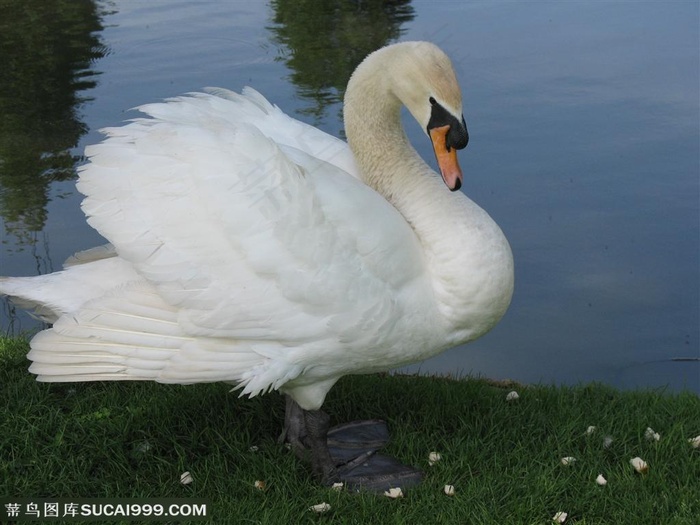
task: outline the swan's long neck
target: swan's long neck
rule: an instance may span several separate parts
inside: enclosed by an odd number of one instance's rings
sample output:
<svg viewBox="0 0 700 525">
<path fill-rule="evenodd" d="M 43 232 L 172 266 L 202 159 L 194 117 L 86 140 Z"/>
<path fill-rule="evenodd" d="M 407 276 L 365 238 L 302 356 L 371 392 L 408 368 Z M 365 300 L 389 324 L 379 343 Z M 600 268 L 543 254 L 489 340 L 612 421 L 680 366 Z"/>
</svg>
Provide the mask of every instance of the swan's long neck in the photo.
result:
<svg viewBox="0 0 700 525">
<path fill-rule="evenodd" d="M 476 338 L 490 329 L 508 308 L 513 284 L 512 258 L 508 244 L 499 228 L 485 212 L 460 192 L 451 193 L 441 179 L 421 158 L 409 142 L 402 127 L 400 115 L 402 103 L 392 88 L 391 72 L 385 67 L 386 61 L 369 58 L 353 74 L 346 92 L 344 114 L 346 136 L 358 163 L 364 182 L 381 194 L 399 211 L 414 230 L 423 248 L 428 275 L 432 285 L 437 307 L 446 323 L 446 330 L 452 334 L 455 344 Z"/>
</svg>

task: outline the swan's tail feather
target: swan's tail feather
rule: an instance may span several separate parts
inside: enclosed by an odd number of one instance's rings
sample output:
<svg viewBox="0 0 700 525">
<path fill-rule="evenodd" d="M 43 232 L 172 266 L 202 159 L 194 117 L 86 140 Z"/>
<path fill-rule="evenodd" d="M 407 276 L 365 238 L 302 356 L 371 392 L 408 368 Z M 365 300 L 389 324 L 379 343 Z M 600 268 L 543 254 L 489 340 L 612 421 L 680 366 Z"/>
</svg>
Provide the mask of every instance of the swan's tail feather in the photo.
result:
<svg viewBox="0 0 700 525">
<path fill-rule="evenodd" d="M 106 380 L 156 379 L 185 339 L 177 323 L 176 311 L 163 302 L 153 291 L 150 286 L 134 283 L 132 285 L 114 290 L 111 294 L 89 301 L 78 310 L 61 316 L 51 329 L 40 332 L 31 342 L 31 349 L 27 357 L 33 361 L 29 371 L 38 375 L 38 381 L 81 381 Z"/>
<path fill-rule="evenodd" d="M 34 309 L 34 313 L 54 326 L 36 335 L 31 342 L 28 357 L 33 362 L 29 369 L 42 382 L 77 382 L 107 380 L 153 380 L 158 382 L 181 384 L 224 381 L 243 384 L 248 395 L 269 389 L 276 375 L 269 375 L 269 358 L 264 351 L 256 351 L 257 342 L 217 337 L 189 336 L 182 326 L 181 311 L 164 301 L 154 288 L 135 274 L 128 263 L 114 255 L 109 247 L 79 253 L 68 261 L 67 269 L 53 274 L 22 278 L 0 278 L 0 294 L 9 295 L 18 306 Z M 104 290 L 105 276 L 110 276 L 112 288 Z"/>
<path fill-rule="evenodd" d="M 26 311 L 30 316 L 47 323 L 52 323 L 56 321 L 65 309 L 60 300 L 56 300 L 57 298 L 50 297 L 43 293 L 44 286 L 49 280 L 48 276 L 39 276 L 35 277 L 0 277 L 0 297 L 5 296 L 9 299 L 12 304 Z"/>
<path fill-rule="evenodd" d="M 32 315 L 48 323 L 55 323 L 62 315 L 77 311 L 87 302 L 129 282 L 140 279 L 130 264 L 117 256 L 110 244 L 76 253 L 64 263 L 64 270 L 50 274 L 27 277 L 0 277 L 0 296 L 7 296 L 13 304 L 28 311 Z"/>
<path fill-rule="evenodd" d="M 33 338 L 28 358 L 33 361 L 29 371 L 37 375 L 37 380 L 45 382 L 76 382 L 106 380 L 151 380 L 163 383 L 183 384 L 225 381 L 239 383 L 254 370 L 265 370 L 269 360 L 262 353 L 256 352 L 250 342 L 219 338 L 193 337 L 184 332 L 180 322 L 178 310 L 165 302 L 148 283 L 141 281 L 131 283 L 86 303 L 76 312 L 62 315 L 51 329 L 42 331 Z"/>
</svg>

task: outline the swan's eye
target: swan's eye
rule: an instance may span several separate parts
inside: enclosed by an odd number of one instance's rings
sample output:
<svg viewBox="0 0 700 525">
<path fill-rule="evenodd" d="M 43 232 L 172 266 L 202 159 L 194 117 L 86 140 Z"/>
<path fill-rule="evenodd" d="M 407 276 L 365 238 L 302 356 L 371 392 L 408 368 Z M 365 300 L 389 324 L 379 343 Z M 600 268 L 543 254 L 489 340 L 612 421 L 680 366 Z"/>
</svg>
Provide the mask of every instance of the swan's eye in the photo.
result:
<svg viewBox="0 0 700 525">
<path fill-rule="evenodd" d="M 432 106 L 433 104 L 433 106 L 437 104 L 436 100 L 431 96 L 430 98 L 429 96 L 429 101 Z"/>
</svg>

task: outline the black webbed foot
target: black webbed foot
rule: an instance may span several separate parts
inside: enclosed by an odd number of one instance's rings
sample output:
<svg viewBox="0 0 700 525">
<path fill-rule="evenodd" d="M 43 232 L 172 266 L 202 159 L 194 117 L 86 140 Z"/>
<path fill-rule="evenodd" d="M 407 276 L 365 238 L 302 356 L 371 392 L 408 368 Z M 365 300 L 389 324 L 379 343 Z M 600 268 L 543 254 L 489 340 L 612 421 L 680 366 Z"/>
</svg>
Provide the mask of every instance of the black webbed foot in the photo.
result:
<svg viewBox="0 0 700 525">
<path fill-rule="evenodd" d="M 419 484 L 422 479 L 422 472 L 412 467 L 402 464 L 393 458 L 376 453 L 389 442 L 389 433 L 385 422 L 380 420 L 355 421 L 334 427 L 329 429 L 329 416 L 320 410 L 308 411 L 302 409 L 288 396 L 285 418 L 285 429 L 280 439 L 288 441 L 297 456 L 303 458 L 310 455 L 313 474 L 325 485 L 341 482 L 350 490 L 366 490 L 380 493 L 393 487 L 405 488 Z"/>
</svg>

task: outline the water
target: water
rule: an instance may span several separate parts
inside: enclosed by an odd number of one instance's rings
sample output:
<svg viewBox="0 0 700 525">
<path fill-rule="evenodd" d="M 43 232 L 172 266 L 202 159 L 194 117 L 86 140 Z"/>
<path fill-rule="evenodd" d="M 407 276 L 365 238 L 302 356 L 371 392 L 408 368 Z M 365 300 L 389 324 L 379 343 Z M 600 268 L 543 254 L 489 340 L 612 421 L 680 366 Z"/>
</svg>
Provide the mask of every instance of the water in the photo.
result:
<svg viewBox="0 0 700 525">
<path fill-rule="evenodd" d="M 544 2 L 532 3 L 401 1 L 249 3 L 201 1 L 73 3 L 57 7 L 52 2 L 5 1 L 0 24 L 0 60 L 6 73 L 0 79 L 0 186 L 1 274 L 30 275 L 56 270 L 71 253 L 104 242 L 84 221 L 72 178 L 85 145 L 101 140 L 97 130 L 135 115 L 124 111 L 140 104 L 208 86 L 255 87 L 285 111 L 336 135 L 343 133 L 340 114 L 343 89 L 353 66 L 372 49 L 396 40 L 423 39 L 437 43 L 452 57 L 465 94 L 465 113 L 471 136 L 470 146 L 459 156 L 465 175 L 464 190 L 494 217 L 510 240 L 516 260 L 516 293 L 509 313 L 491 333 L 466 348 L 458 348 L 407 370 L 426 373 L 473 374 L 531 382 L 564 383 L 599 381 L 623 388 L 643 387 L 700 390 L 699 318 L 700 260 L 698 8 L 697 2 Z M 37 328 L 35 322 L 7 305 L 0 321 L 5 332 Z M 428 142 L 415 124 L 407 120 L 409 136 L 423 157 L 433 161 Z"/>
</svg>

